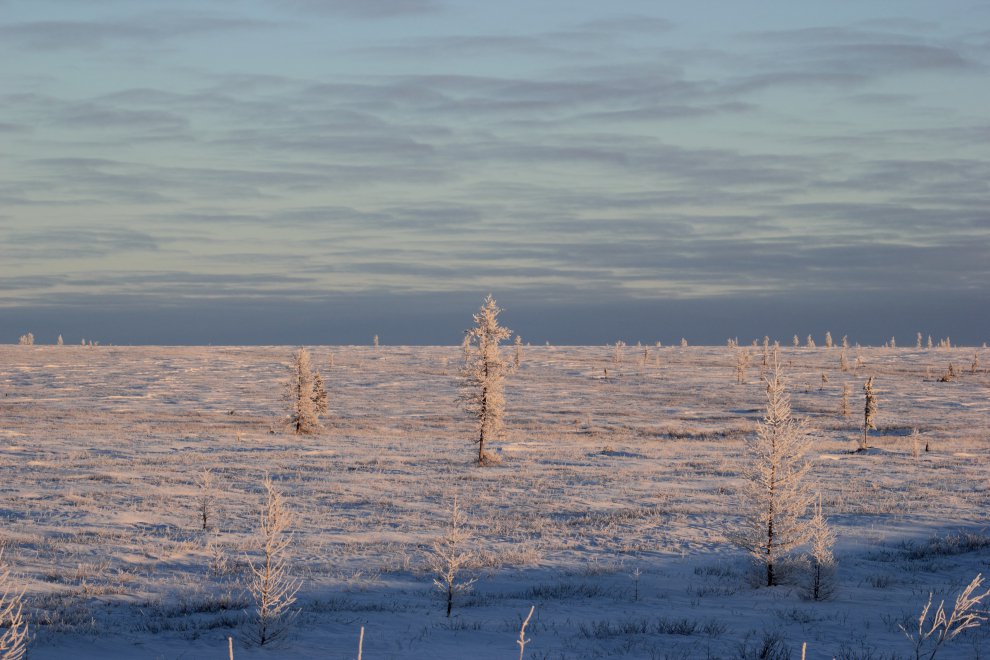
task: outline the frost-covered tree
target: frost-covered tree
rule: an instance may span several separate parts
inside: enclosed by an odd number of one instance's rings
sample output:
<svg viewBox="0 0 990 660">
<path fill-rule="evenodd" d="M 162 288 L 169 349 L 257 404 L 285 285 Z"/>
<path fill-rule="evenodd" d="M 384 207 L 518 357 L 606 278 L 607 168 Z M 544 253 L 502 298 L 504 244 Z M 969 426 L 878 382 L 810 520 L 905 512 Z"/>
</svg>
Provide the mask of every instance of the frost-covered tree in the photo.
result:
<svg viewBox="0 0 990 660">
<path fill-rule="evenodd" d="M 203 530 L 205 531 L 209 529 L 209 523 L 216 498 L 216 487 L 212 471 L 209 469 L 205 469 L 198 474 L 196 483 L 198 488 L 197 507 Z"/>
<path fill-rule="evenodd" d="M 260 561 L 250 563 L 251 574 L 248 589 L 255 603 L 253 629 L 248 632 L 253 641 L 261 647 L 285 635 L 297 613 L 292 607 L 302 582 L 291 576 L 288 569 L 288 549 L 292 538 L 288 531 L 292 518 L 285 505 L 283 495 L 276 487 L 270 477 L 266 476 L 263 483 L 265 492 L 261 511 L 259 532 L 262 554 Z"/>
<path fill-rule="evenodd" d="M 852 393 L 852 386 L 848 383 L 844 383 L 843 387 L 841 403 L 841 415 L 844 417 L 848 417 L 850 413 L 849 403 L 849 399 Z"/>
<path fill-rule="evenodd" d="M 922 342 L 923 338 L 921 332 L 916 333 L 916 349 L 918 350 L 922 349 Z"/>
<path fill-rule="evenodd" d="M 24 335 L 20 335 L 18 343 L 20 345 L 34 345 L 34 336 L 30 331 Z"/>
<path fill-rule="evenodd" d="M 614 364 L 621 364 L 623 359 L 623 350 L 626 346 L 625 342 L 621 340 L 617 340 L 614 346 L 613 359 Z"/>
<path fill-rule="evenodd" d="M 514 366 L 517 370 L 520 368 L 522 357 L 522 343 L 521 336 L 517 334 L 514 340 Z"/>
<path fill-rule="evenodd" d="M 777 585 L 778 577 L 776 570 L 781 559 L 809 540 L 811 531 L 805 517 L 813 498 L 806 478 L 811 465 L 804 459 L 810 445 L 808 430 L 803 420 L 794 419 L 777 359 L 765 378 L 767 402 L 766 414 L 755 435 L 746 441 L 749 455 L 742 495 L 745 514 L 743 528 L 736 540 L 765 571 L 766 586 Z"/>
<path fill-rule="evenodd" d="M 828 330 L 825 334 L 825 347 L 828 348 L 832 348 L 833 346 L 833 342 L 831 334 Z"/>
<path fill-rule="evenodd" d="M 811 539 L 811 573 L 809 581 L 807 595 L 812 599 L 817 601 L 829 598 L 834 593 L 835 561 L 832 550 L 835 540 L 835 535 L 823 513 L 820 493 L 814 507 L 814 513 L 809 523 Z"/>
<path fill-rule="evenodd" d="M 312 398 L 315 410 L 318 416 L 325 416 L 328 412 L 328 397 L 324 380 L 319 371 L 314 371 L 313 382 L 313 393 Z"/>
<path fill-rule="evenodd" d="M 736 355 L 735 367 L 736 377 L 736 381 L 738 384 L 742 384 L 746 382 L 746 371 L 750 364 L 751 360 L 751 355 L 748 350 L 740 349 L 735 349 Z"/>
<path fill-rule="evenodd" d="M 863 389 L 865 398 L 863 436 L 859 448 L 862 451 L 868 449 L 868 431 L 871 429 L 876 430 L 875 419 L 878 408 L 876 395 L 873 386 L 875 377 L 871 376 L 864 385 Z"/>
<path fill-rule="evenodd" d="M 428 567 L 434 578 L 434 586 L 443 593 L 446 599 L 446 615 L 450 618 L 455 595 L 469 592 L 477 580 L 473 578 L 465 578 L 463 574 L 475 560 L 474 554 L 467 546 L 470 535 L 466 527 L 466 518 L 459 508 L 456 498 L 453 503 L 452 514 L 444 534 L 436 539 L 427 554 Z"/>
<path fill-rule="evenodd" d="M 322 429 L 318 418 L 327 411 L 327 397 L 322 378 L 312 367 L 310 353 L 304 349 L 299 349 L 294 355 L 293 361 L 289 368 L 290 373 L 286 386 L 284 396 L 289 408 L 288 423 L 296 434 L 313 434 Z"/>
<path fill-rule="evenodd" d="M 0 636 L 0 660 L 22 660 L 26 657 L 28 642 L 28 624 L 25 620 L 22 612 L 23 604 L 23 591 L 19 592 L 15 590 L 11 584 L 9 569 L 0 567 L 0 628 L 2 632 Z M 0 563 L 3 559 L 1 549 L 0 551 Z"/>
<path fill-rule="evenodd" d="M 63 338 L 61 334 L 59 334 L 57 338 L 57 340 L 56 344 L 59 346 L 65 345 L 64 344 Z"/>
<path fill-rule="evenodd" d="M 799 336 L 795 334 L 793 337 L 792 342 L 794 348 L 795 348 L 799 347 L 800 343 L 800 341 L 798 337 Z"/>
<path fill-rule="evenodd" d="M 486 465 L 493 461 L 493 457 L 485 451 L 485 445 L 499 436 L 503 430 L 504 398 L 504 379 L 510 368 L 508 363 L 502 358 L 499 343 L 512 335 L 511 331 L 499 325 L 497 317 L 501 311 L 493 298 L 489 293 L 478 312 L 473 317 L 476 325 L 466 333 L 472 349 L 463 372 L 462 383 L 464 393 L 462 398 L 467 410 L 475 420 L 478 446 L 478 465 Z"/>
</svg>

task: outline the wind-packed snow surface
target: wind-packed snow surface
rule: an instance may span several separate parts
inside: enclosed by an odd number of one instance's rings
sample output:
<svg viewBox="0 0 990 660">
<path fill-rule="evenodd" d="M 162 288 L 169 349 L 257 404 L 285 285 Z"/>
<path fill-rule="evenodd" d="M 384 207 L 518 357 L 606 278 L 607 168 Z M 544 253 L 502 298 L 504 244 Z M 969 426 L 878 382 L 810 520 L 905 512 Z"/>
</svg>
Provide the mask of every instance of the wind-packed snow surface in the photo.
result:
<svg viewBox="0 0 990 660">
<path fill-rule="evenodd" d="M 32 633 L 31 658 L 226 658 L 229 635 L 237 658 L 355 658 L 360 628 L 365 627 L 363 658 L 518 659 L 519 624 L 534 604 L 525 658 L 695 658 L 798 657 L 805 641 L 809 658 L 907 658 L 913 650 L 897 626 L 912 627 L 931 590 L 948 601 L 979 572 L 990 573 L 990 378 L 984 368 L 969 369 L 976 349 L 848 349 L 849 372 L 840 371 L 840 348 L 783 348 L 780 358 L 795 415 L 808 418 L 813 430 L 811 477 L 836 534 L 837 589 L 829 602 L 803 598 L 804 569 L 796 562 L 780 587 L 759 587 L 759 574 L 730 539 L 738 526 L 746 435 L 754 433 L 766 403 L 758 350 L 742 384 L 736 382 L 736 355 L 727 347 L 637 348 L 585 347 L 524 347 L 521 367 L 506 380 L 506 433 L 493 447 L 502 463 L 479 469 L 472 423 L 459 404 L 460 347 L 312 347 L 313 362 L 328 382 L 330 413 L 319 435 L 295 436 L 283 425 L 282 385 L 295 347 L 218 348 L 4 346 L 0 348 L 0 475 L 3 559 L 25 592 Z M 248 648 L 251 603 L 244 591 L 248 562 L 260 552 L 257 535 L 264 474 L 272 475 L 293 514 L 290 571 L 303 582 L 292 632 L 271 647 Z M 476 590 L 455 600 L 451 619 L 426 567 L 425 553 L 446 526 L 454 497 L 467 517 Z M 939 658 L 977 658 L 990 652 L 987 626 L 961 635 L 939 651 Z M 874 375 L 880 409 L 868 452 L 854 452 L 862 432 L 863 382 Z M 202 470 L 214 471 L 215 494 L 208 531 L 201 528 Z M 850 417 L 840 415 L 843 384 L 851 383 Z M 937 382 L 951 361 L 960 376 L 951 382 Z M 920 433 L 920 456 L 912 456 L 912 430 Z"/>
</svg>

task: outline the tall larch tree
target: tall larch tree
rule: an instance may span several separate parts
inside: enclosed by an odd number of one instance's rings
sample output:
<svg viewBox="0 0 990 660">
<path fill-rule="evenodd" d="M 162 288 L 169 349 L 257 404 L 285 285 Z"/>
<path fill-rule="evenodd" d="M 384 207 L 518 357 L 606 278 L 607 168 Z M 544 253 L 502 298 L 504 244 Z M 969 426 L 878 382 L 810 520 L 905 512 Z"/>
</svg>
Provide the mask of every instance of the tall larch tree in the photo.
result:
<svg viewBox="0 0 990 660">
<path fill-rule="evenodd" d="M 809 540 L 811 531 L 806 517 L 813 498 L 807 476 L 810 466 L 805 457 L 810 445 L 808 430 L 804 422 L 792 417 L 789 397 L 786 393 L 779 363 L 775 358 L 773 366 L 765 378 L 767 403 L 765 416 L 755 435 L 747 440 L 749 459 L 742 495 L 746 513 L 742 531 L 737 541 L 765 571 L 766 586 L 772 586 L 778 583 L 777 567 L 781 559 Z"/>
<path fill-rule="evenodd" d="M 476 441 L 478 445 L 478 464 L 483 466 L 492 462 L 492 457 L 485 450 L 485 445 L 498 437 L 503 430 L 504 398 L 504 379 L 510 368 L 509 363 L 502 358 L 499 343 L 511 337 L 512 331 L 499 325 L 497 318 L 501 310 L 489 293 L 478 312 L 473 317 L 475 326 L 466 333 L 470 350 L 466 355 L 466 362 L 462 377 L 464 392 L 462 398 L 468 411 L 476 422 Z"/>
<path fill-rule="evenodd" d="M 284 395 L 289 408 L 288 423 L 295 434 L 315 434 L 321 429 L 319 416 L 327 411 L 327 398 L 322 379 L 313 369 L 309 352 L 300 348 L 294 355 L 293 361 L 289 368 L 289 376 Z"/>
</svg>

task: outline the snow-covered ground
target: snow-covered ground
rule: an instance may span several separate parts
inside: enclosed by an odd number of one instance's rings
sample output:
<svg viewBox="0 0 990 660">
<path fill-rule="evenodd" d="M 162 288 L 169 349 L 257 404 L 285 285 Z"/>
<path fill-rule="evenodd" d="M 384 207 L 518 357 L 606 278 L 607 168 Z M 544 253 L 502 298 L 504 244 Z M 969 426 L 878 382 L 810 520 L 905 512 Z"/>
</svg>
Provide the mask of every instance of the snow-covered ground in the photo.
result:
<svg viewBox="0 0 990 660">
<path fill-rule="evenodd" d="M 626 348 L 619 364 L 608 347 L 525 347 L 521 368 L 507 378 L 507 436 L 495 446 L 503 462 L 497 467 L 475 468 L 472 426 L 457 402 L 460 347 L 315 347 L 310 350 L 327 379 L 331 413 L 320 436 L 293 436 L 281 427 L 281 388 L 293 348 L 4 346 L 0 348 L 0 536 L 4 561 L 24 588 L 33 634 L 30 658 L 227 658 L 227 636 L 234 636 L 236 658 L 355 658 L 360 627 L 365 627 L 364 658 L 517 659 L 519 623 L 534 604 L 525 652 L 528 659 L 798 657 L 804 641 L 810 658 L 907 658 L 912 650 L 897 625 L 914 620 L 931 592 L 949 600 L 979 572 L 990 573 L 990 379 L 983 365 L 970 374 L 975 349 L 848 349 L 849 372 L 839 371 L 840 349 L 783 348 L 781 358 L 795 411 L 813 426 L 812 473 L 837 536 L 838 588 L 832 601 L 804 600 L 798 568 L 786 586 L 757 588 L 746 555 L 726 540 L 740 520 L 738 494 L 746 435 L 752 434 L 764 411 L 757 350 L 745 384 L 736 384 L 734 352 L 727 347 Z M 245 561 L 259 552 L 255 535 L 265 473 L 276 479 L 294 513 L 291 571 L 303 581 L 299 616 L 289 637 L 271 649 L 245 647 Z M 477 559 L 475 592 L 456 601 L 450 620 L 425 568 L 424 551 L 441 532 L 455 496 L 467 515 Z M 853 454 L 862 423 L 862 384 L 873 374 L 881 402 L 872 451 Z M 976 658 L 990 654 L 990 629 L 984 627 L 953 640 L 937 657 Z M 211 531 L 201 531 L 198 477 L 205 468 L 215 472 L 217 491 Z M 840 415 L 843 383 L 852 384 L 851 416 Z M 913 428 L 932 451 L 912 456 Z M 937 382 L 951 361 L 961 374 L 954 382 Z M 766 644 L 790 652 L 759 655 Z"/>
</svg>

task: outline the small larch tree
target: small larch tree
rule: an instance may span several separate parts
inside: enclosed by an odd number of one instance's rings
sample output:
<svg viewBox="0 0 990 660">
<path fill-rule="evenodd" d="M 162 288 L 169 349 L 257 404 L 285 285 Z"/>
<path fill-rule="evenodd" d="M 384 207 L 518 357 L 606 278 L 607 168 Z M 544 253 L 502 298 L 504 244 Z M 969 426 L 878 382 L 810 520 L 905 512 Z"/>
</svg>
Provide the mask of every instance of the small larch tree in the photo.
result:
<svg viewBox="0 0 990 660">
<path fill-rule="evenodd" d="M 467 546 L 470 534 L 466 526 L 466 517 L 460 510 L 456 499 L 454 499 L 451 517 L 444 534 L 435 540 L 427 554 L 428 566 L 434 578 L 434 586 L 444 595 L 446 602 L 446 616 L 450 618 L 455 595 L 467 593 L 472 589 L 476 579 L 463 577 L 464 572 L 475 562 L 475 555 Z"/>
<path fill-rule="evenodd" d="M 502 358 L 499 344 L 511 336 L 511 331 L 499 325 L 497 317 L 501 311 L 490 293 L 474 317 L 475 326 L 467 332 L 469 350 L 462 378 L 464 392 L 462 399 L 468 411 L 476 421 L 476 441 L 478 445 L 478 464 L 482 466 L 493 462 L 493 457 L 485 451 L 485 445 L 499 436 L 503 430 L 504 400 L 504 379 L 510 368 L 509 363 Z"/>
<path fill-rule="evenodd" d="M 250 563 L 250 573 L 248 589 L 255 603 L 253 627 L 249 632 L 250 639 L 260 647 L 284 636 L 297 614 L 292 608 L 302 581 L 291 576 L 288 567 L 288 551 L 292 538 L 288 531 L 292 518 L 285 505 L 283 496 L 270 477 L 266 475 L 263 482 L 264 492 L 258 533 L 261 544 L 262 555 L 259 561 Z"/>
<path fill-rule="evenodd" d="M 805 422 L 792 417 L 789 397 L 786 393 L 779 363 L 776 359 L 765 379 L 767 403 L 765 416 L 755 436 L 747 440 L 749 459 L 742 495 L 746 513 L 742 531 L 736 540 L 765 571 L 765 584 L 770 587 L 778 583 L 777 567 L 782 558 L 809 540 L 811 534 L 806 515 L 813 499 L 807 478 L 810 465 L 804 458 L 811 444 Z"/>
<path fill-rule="evenodd" d="M 289 368 L 290 372 L 284 395 L 289 408 L 288 423 L 296 434 L 313 434 L 322 429 L 318 418 L 327 411 L 327 396 L 322 377 L 313 369 L 309 352 L 300 348 L 294 355 L 293 361 Z"/>
<path fill-rule="evenodd" d="M 865 451 L 868 447 L 868 433 L 870 429 L 876 430 L 875 420 L 878 408 L 877 399 L 873 385 L 875 377 L 871 376 L 864 385 L 863 389 L 865 398 L 864 415 L 863 433 L 859 448 L 860 451 Z"/>
<path fill-rule="evenodd" d="M 835 559 L 832 551 L 835 541 L 835 534 L 829 525 L 827 519 L 823 513 L 821 495 L 819 494 L 810 523 L 811 534 L 810 577 L 807 592 L 808 597 L 816 601 L 827 599 L 833 594 L 835 585 Z"/>
</svg>

